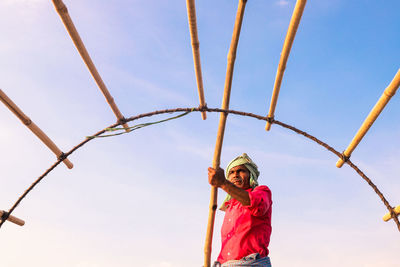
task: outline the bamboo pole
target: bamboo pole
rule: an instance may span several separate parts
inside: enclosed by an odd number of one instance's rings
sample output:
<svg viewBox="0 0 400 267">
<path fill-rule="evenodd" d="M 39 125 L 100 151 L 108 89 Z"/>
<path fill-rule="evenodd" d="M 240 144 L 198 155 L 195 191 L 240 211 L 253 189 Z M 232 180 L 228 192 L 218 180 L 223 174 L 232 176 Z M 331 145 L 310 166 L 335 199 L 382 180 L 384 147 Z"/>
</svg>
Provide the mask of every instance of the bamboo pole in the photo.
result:
<svg viewBox="0 0 400 267">
<path fill-rule="evenodd" d="M 196 13 L 195 4 L 195 0 L 186 0 L 188 17 L 189 26 L 191 39 L 192 48 L 196 79 L 199 97 L 200 107 L 206 106 L 204 94 L 203 85 L 201 66 L 200 55 L 198 35 L 197 30 Z M 206 118 L 206 113 L 204 110 L 201 114 L 203 120 L 207 119 Z"/>
<path fill-rule="evenodd" d="M 390 220 L 392 218 L 391 213 L 388 213 L 383 216 L 383 220 L 386 222 Z M 400 214 L 400 205 L 396 207 L 393 210 L 397 216 Z"/>
<path fill-rule="evenodd" d="M 60 16 L 68 32 L 78 51 L 90 72 L 96 83 L 106 99 L 112 110 L 115 115 L 119 121 L 123 121 L 124 118 L 117 106 L 114 100 L 102 79 L 89 54 L 76 28 L 75 27 L 71 18 L 69 15 L 68 10 L 66 6 L 62 0 L 52 0 L 56 10 Z M 128 124 L 124 123 L 123 126 L 128 132 Z"/>
<path fill-rule="evenodd" d="M 0 101 L 2 101 L 10 111 L 14 113 L 22 122 L 25 125 L 52 151 L 58 158 L 62 157 L 63 153 L 49 137 L 32 121 L 29 117 L 25 115 L 13 101 L 0 89 Z M 63 162 L 69 169 L 73 169 L 73 165 L 68 159 L 64 159 Z"/>
<path fill-rule="evenodd" d="M 378 101 L 370 112 L 358 131 L 349 145 L 343 153 L 344 157 L 350 157 L 352 153 L 357 146 L 373 124 L 392 97 L 396 92 L 400 85 L 400 68 L 389 85 L 384 91 L 382 95 Z M 339 159 L 336 164 L 338 168 L 342 167 L 344 163 L 344 159 Z"/>
<path fill-rule="evenodd" d="M 306 4 L 306 0 L 297 0 L 292 16 L 285 39 L 276 75 L 273 92 L 270 105 L 268 116 L 269 119 L 273 119 L 282 81 L 283 77 L 286 67 L 287 62 L 291 49 L 300 21 Z M 271 122 L 267 121 L 265 129 L 269 131 L 271 127 Z"/>
<path fill-rule="evenodd" d="M 239 0 L 239 1 L 231 44 L 227 60 L 227 68 L 222 105 L 222 109 L 229 109 L 229 104 L 233 73 L 236 54 L 245 7 L 247 0 Z M 211 191 L 209 210 L 208 223 L 204 251 L 204 267 L 210 267 L 211 263 L 212 240 L 214 227 L 215 215 L 217 207 L 217 194 L 218 192 L 217 187 L 212 186 Z M 222 147 L 227 115 L 226 113 L 220 113 L 220 118 L 212 166 L 215 169 L 219 168 Z"/>
<path fill-rule="evenodd" d="M 10 215 L 8 215 L 7 221 L 9 221 L 20 226 L 23 226 L 25 223 L 25 221 L 14 216 Z M 0 210 L 0 218 L 2 217 L 5 212 L 6 211 Z"/>
</svg>

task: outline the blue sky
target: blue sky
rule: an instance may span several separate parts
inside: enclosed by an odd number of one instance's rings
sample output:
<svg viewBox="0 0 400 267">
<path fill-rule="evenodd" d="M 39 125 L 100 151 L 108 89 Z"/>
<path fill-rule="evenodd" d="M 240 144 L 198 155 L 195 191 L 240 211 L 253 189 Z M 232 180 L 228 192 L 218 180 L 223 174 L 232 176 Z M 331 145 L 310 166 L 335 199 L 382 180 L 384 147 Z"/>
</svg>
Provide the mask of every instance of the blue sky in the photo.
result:
<svg viewBox="0 0 400 267">
<path fill-rule="evenodd" d="M 8 267 L 31 266 L 92 267 L 115 266 L 202 266 L 210 189 L 207 180 L 207 167 L 211 165 L 218 123 L 218 114 L 212 113 L 204 122 L 196 112 L 181 119 L 150 127 L 119 137 L 94 140 L 69 157 L 75 166 L 71 171 L 61 164 L 14 210 L 16 215 L 27 221 L 23 228 L 7 223 L 0 229 L 2 263 Z M 270 248 L 273 266 L 337 266 L 339 259 L 341 266 L 398 266 L 396 255 L 400 248 L 397 229 L 393 223 L 384 223 L 381 218 L 387 211 L 369 186 L 349 167 L 335 168 L 336 157 L 317 145 L 276 125 L 268 132 L 264 131 L 265 122 L 229 115 L 221 161 L 223 168 L 234 156 L 247 152 L 261 169 L 260 182 L 269 186 L 273 193 L 273 230 Z M 345 149 L 363 121 L 399 68 L 400 48 L 398 11 L 399 1 L 333 1 L 308 1 L 287 66 L 275 115 L 277 119 L 311 133 L 341 151 Z M 97 67 L 121 111 L 126 117 L 159 109 L 198 106 L 185 1 L 65 1 L 71 16 Z M 115 118 L 79 56 L 51 2 L 46 0 L 2 0 L 0 4 L 0 88 L 66 152 L 86 137 L 115 122 Z M 267 114 L 280 53 L 295 1 L 254 1 L 247 4 L 238 48 L 230 103 L 231 108 L 263 115 Z M 0 132 L 0 209 L 8 209 L 23 191 L 56 160 L 54 156 L 9 110 L 0 105 L 0 121 L 3 126 Z M 393 205 L 400 205 L 400 184 L 398 177 L 400 99 L 395 95 L 352 156 L 352 160 L 373 180 Z M 200 47 L 206 101 L 209 107 L 220 107 L 226 68 L 226 61 L 237 5 L 236 1 L 203 1 L 196 2 Z M 217 213 L 214 235 L 213 260 L 217 256 L 220 246 L 219 232 L 224 213 Z M 141 122 L 157 120 L 166 116 L 159 116 Z M 219 204 L 226 194 L 219 192 Z"/>
</svg>

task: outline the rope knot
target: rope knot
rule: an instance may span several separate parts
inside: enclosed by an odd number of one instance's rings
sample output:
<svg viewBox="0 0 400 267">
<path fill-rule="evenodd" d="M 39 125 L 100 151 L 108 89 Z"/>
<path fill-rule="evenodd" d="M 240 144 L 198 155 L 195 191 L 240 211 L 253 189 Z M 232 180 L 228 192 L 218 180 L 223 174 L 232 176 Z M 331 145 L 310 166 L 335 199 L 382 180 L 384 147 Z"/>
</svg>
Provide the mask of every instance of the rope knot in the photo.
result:
<svg viewBox="0 0 400 267">
<path fill-rule="evenodd" d="M 397 217 L 398 216 L 395 211 L 395 207 L 390 207 L 390 214 L 392 219 L 393 217 L 393 219 Z"/>
<path fill-rule="evenodd" d="M 3 210 L 2 212 L 3 212 L 0 219 L 4 222 L 5 221 L 9 218 L 9 213 L 8 212 Z"/>
<path fill-rule="evenodd" d="M 58 160 L 61 161 L 65 160 L 67 157 L 65 153 L 63 152 L 58 156 Z"/>
<path fill-rule="evenodd" d="M 118 120 L 117 122 L 122 125 L 126 123 L 127 123 L 127 119 L 124 117 L 123 117 L 119 119 Z"/>
<path fill-rule="evenodd" d="M 199 105 L 198 109 L 200 110 L 198 111 L 207 111 L 208 107 L 207 108 L 207 103 L 204 103 L 204 105 Z"/>
<path fill-rule="evenodd" d="M 351 156 L 347 156 L 344 154 L 344 150 L 341 154 L 341 159 L 345 162 L 349 161 L 350 157 Z"/>
<path fill-rule="evenodd" d="M 266 120 L 268 122 L 271 124 L 273 124 L 275 120 L 274 121 L 274 116 L 270 117 L 267 117 Z"/>
</svg>

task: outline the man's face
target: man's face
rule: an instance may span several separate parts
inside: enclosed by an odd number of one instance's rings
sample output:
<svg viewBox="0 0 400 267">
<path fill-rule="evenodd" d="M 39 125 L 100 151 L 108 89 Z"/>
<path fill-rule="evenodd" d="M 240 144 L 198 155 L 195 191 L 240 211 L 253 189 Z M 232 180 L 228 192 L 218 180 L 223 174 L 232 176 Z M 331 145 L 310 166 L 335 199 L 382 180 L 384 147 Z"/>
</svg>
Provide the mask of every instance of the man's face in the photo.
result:
<svg viewBox="0 0 400 267">
<path fill-rule="evenodd" d="M 247 189 L 250 188 L 250 174 L 247 168 L 243 165 L 238 165 L 238 166 L 231 168 L 228 174 L 228 180 L 236 186 L 243 189 Z"/>
</svg>

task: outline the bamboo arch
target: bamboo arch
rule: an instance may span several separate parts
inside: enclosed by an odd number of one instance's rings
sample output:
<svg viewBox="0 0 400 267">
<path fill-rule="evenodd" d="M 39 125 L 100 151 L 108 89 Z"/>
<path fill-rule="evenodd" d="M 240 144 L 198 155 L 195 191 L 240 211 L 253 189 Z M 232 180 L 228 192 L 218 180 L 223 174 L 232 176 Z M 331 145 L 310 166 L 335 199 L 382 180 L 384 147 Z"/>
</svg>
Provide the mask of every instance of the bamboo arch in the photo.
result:
<svg viewBox="0 0 400 267">
<path fill-rule="evenodd" d="M 99 136 L 107 131 L 105 129 L 116 127 L 132 121 L 147 117 L 168 113 L 183 112 L 217 112 L 227 114 L 231 114 L 249 117 L 269 122 L 272 124 L 276 124 L 303 136 L 322 146 L 332 153 L 341 158 L 363 178 L 379 197 L 389 212 L 390 216 L 394 221 L 400 233 L 400 222 L 396 214 L 397 208 L 392 207 L 383 194 L 367 175 L 353 163 L 350 159 L 346 158 L 338 151 L 326 143 L 304 131 L 298 129 L 292 126 L 274 119 L 251 113 L 239 111 L 216 108 L 211 108 L 203 107 L 201 108 L 181 108 L 158 110 L 133 116 L 113 124 L 97 132 L 90 137 L 87 137 L 82 141 L 67 152 L 54 163 L 40 176 L 26 189 L 8 211 L 2 214 L 2 219 L 0 222 L 0 229 L 7 220 L 22 201 L 42 180 L 62 162 L 70 156 L 70 155 L 89 142 L 94 139 L 93 137 Z"/>
</svg>

